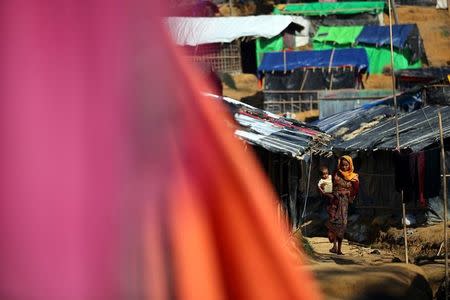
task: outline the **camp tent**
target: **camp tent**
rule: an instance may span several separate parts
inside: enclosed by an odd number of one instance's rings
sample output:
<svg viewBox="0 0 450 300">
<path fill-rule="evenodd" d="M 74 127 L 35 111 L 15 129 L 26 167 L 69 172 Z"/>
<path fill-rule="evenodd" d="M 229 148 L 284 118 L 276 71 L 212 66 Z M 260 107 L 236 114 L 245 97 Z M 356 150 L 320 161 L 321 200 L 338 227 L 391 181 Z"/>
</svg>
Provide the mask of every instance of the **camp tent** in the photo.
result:
<svg viewBox="0 0 450 300">
<path fill-rule="evenodd" d="M 352 47 L 365 49 L 369 59 L 371 74 L 380 74 L 386 66 L 390 66 L 391 58 L 390 49 L 389 26 L 370 26 L 331 27 L 320 26 L 313 40 L 313 48 L 318 50 L 321 49 L 344 48 Z M 419 68 L 426 59 L 423 43 L 416 24 L 407 24 L 403 25 L 393 25 L 394 66 L 396 70 L 401 69 Z"/>
<path fill-rule="evenodd" d="M 263 15 L 259 16 L 227 17 L 170 17 L 166 19 L 166 24 L 169 28 L 172 37 L 176 44 L 182 46 L 187 52 L 189 57 L 197 61 L 205 61 L 212 64 L 216 70 L 227 72 L 242 72 L 242 62 L 240 46 L 240 40 L 247 39 L 263 38 L 270 41 L 275 40 L 280 41 L 280 34 L 289 28 L 293 27 L 300 31 L 305 44 L 309 39 L 308 33 L 309 27 L 309 21 L 299 16 Z M 263 44 L 256 46 L 257 58 L 259 53 L 279 49 L 272 46 Z"/>
<path fill-rule="evenodd" d="M 394 63 L 395 69 L 399 69 L 418 68 L 422 66 L 422 62 L 427 63 L 423 42 L 416 24 L 406 24 L 402 25 L 394 25 L 392 29 L 393 36 L 394 58 Z M 371 69 L 374 74 L 382 72 L 384 67 L 390 64 L 390 41 L 389 26 L 365 26 L 356 40 L 356 44 L 365 48 L 371 64 Z"/>
<path fill-rule="evenodd" d="M 350 88 L 352 89 L 361 87 L 361 78 L 363 73 L 368 72 L 368 61 L 366 53 L 363 49 L 337 49 L 335 50 L 307 51 L 290 51 L 266 53 L 261 64 L 258 69 L 258 76 L 264 79 L 264 97 L 265 105 L 271 101 L 288 100 L 296 99 L 300 104 L 305 100 L 317 101 L 317 91 L 326 89 L 333 90 L 337 89 Z M 301 111 L 301 105 L 298 108 L 296 103 L 291 103 L 289 107 L 285 105 L 279 109 L 269 109 L 276 112 L 297 111 Z"/>
<path fill-rule="evenodd" d="M 335 50 L 307 51 L 287 51 L 266 53 L 261 64 L 258 69 L 258 76 L 264 80 L 264 104 L 267 110 L 279 113 L 290 112 L 297 112 L 312 109 L 317 106 L 318 100 L 318 92 L 321 90 L 351 89 L 360 88 L 362 85 L 361 75 L 369 71 L 367 55 L 363 49 L 337 49 Z"/>
<path fill-rule="evenodd" d="M 291 24 L 277 36 L 270 38 L 256 38 L 256 52 L 257 66 L 259 66 L 262 60 L 264 53 L 277 51 L 288 50 L 294 50 L 298 48 L 309 44 L 309 36 L 310 26 L 309 21 L 307 21 L 301 17 L 296 16 L 295 19 L 300 18 L 299 22 L 293 23 Z M 303 24 L 300 26 L 297 24 Z"/>
<path fill-rule="evenodd" d="M 319 25 L 335 26 L 344 25 L 363 25 L 370 24 L 379 25 L 383 24 L 383 12 L 385 8 L 385 3 L 381 1 L 353 1 L 349 2 L 317 2 L 309 3 L 278 5 L 274 10 L 273 14 L 294 15 L 301 15 L 309 18 L 314 26 L 315 27 Z"/>
</svg>

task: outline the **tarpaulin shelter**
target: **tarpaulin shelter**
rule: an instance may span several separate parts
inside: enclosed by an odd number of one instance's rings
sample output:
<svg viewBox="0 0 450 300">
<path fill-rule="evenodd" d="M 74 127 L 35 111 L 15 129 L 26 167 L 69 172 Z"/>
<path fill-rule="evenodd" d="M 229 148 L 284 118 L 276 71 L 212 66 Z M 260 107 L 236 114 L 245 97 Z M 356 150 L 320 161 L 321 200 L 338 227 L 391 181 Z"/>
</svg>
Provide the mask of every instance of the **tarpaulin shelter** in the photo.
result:
<svg viewBox="0 0 450 300">
<path fill-rule="evenodd" d="M 311 107 L 311 100 L 317 101 L 317 91 L 327 89 L 331 90 L 349 88 L 360 88 L 362 84 L 361 78 L 364 73 L 369 72 L 369 65 L 366 53 L 363 49 L 337 49 L 333 50 L 309 51 L 290 51 L 266 53 L 261 64 L 258 69 L 258 77 L 264 77 L 264 84 L 265 102 L 270 101 L 288 100 L 303 101 Z M 286 109 L 290 111 L 301 111 L 301 101 L 300 104 L 293 103 Z"/>
<path fill-rule="evenodd" d="M 258 73 L 260 76 L 265 73 L 275 71 L 290 71 L 301 68 L 332 68 L 351 67 L 362 73 L 369 72 L 369 67 L 367 57 L 364 51 L 360 49 L 338 49 L 334 50 L 312 51 L 290 51 L 266 53 L 261 64 L 258 69 Z"/>
<path fill-rule="evenodd" d="M 427 61 L 422 39 L 420 35 L 419 30 L 416 24 L 404 24 L 400 25 L 394 25 L 392 29 L 393 33 L 394 61 L 394 65 L 395 69 L 417 68 L 422 66 L 422 63 L 427 63 Z M 390 41 L 389 26 L 365 26 L 357 38 L 355 42 L 366 49 L 372 69 L 373 74 L 382 73 L 384 66 L 390 66 Z"/>
<path fill-rule="evenodd" d="M 242 68 L 240 44 L 240 39 L 246 38 L 249 39 L 260 38 L 271 39 L 278 36 L 287 28 L 292 24 L 296 24 L 299 28 L 304 29 L 308 37 L 309 21 L 301 17 L 295 16 L 265 15 L 259 16 L 227 17 L 170 17 L 165 20 L 173 39 L 175 43 L 187 49 L 190 57 L 197 61 L 206 61 L 211 63 L 217 71 L 234 72 L 240 72 Z M 258 53 L 268 51 L 273 48 L 260 46 L 256 50 Z"/>
<path fill-rule="evenodd" d="M 334 26 L 343 25 L 350 25 L 383 24 L 383 13 L 385 9 L 385 2 L 379 1 L 353 1 L 349 2 L 319 2 L 296 4 L 292 4 L 280 5 L 275 8 L 273 13 L 275 14 L 298 15 L 307 16 L 315 26 L 322 25 Z"/>
<path fill-rule="evenodd" d="M 380 74 L 386 66 L 390 66 L 391 61 L 389 27 L 387 26 L 371 26 L 335 27 L 327 27 L 321 26 L 313 39 L 313 45 L 314 49 L 348 48 L 349 47 L 365 49 L 369 59 L 371 74 Z M 394 69 L 404 69 L 421 67 L 423 62 L 427 63 L 423 42 L 421 38 L 416 24 L 408 24 L 404 25 L 393 25 Z"/>
</svg>

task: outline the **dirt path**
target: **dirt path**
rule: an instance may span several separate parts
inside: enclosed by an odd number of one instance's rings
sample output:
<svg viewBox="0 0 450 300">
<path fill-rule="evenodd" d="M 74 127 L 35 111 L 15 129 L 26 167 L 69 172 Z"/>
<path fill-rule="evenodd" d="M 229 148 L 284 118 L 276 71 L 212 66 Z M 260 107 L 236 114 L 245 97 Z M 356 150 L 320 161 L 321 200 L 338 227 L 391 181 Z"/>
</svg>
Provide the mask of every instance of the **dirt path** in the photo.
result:
<svg viewBox="0 0 450 300">
<path fill-rule="evenodd" d="M 361 245 L 350 243 L 345 239 L 342 248 L 344 255 L 337 255 L 329 252 L 331 245 L 325 237 L 306 238 L 313 250 L 310 268 L 318 280 L 326 299 L 431 299 L 436 295 L 444 277 L 444 265 L 434 262 L 419 266 L 412 264 L 407 265 L 400 262 L 401 257 L 387 250 L 371 248 Z"/>
</svg>

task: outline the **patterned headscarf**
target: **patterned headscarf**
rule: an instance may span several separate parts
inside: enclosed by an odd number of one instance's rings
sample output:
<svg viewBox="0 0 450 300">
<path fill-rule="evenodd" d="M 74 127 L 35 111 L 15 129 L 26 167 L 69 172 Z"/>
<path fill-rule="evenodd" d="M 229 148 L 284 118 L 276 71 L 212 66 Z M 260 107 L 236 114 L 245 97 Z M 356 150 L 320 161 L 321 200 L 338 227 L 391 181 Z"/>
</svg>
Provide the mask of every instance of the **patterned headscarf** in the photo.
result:
<svg viewBox="0 0 450 300">
<path fill-rule="evenodd" d="M 354 173 L 354 169 L 353 162 L 351 157 L 347 155 L 343 155 L 345 156 L 340 157 L 338 161 L 338 170 L 339 172 L 345 180 L 349 181 L 353 181 L 358 180 L 358 174 L 356 173 Z M 343 160 L 347 161 L 349 164 L 349 170 L 344 172 L 345 171 L 342 171 L 340 167 Z"/>
</svg>

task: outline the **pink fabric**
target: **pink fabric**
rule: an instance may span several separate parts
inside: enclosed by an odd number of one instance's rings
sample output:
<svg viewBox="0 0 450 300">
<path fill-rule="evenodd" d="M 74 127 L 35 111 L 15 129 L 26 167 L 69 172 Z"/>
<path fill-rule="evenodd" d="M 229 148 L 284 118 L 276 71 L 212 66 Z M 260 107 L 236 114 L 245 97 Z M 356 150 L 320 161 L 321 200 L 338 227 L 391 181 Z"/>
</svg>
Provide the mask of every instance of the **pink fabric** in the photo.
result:
<svg viewBox="0 0 450 300">
<path fill-rule="evenodd" d="M 19 300 L 55 300 L 174 299 L 224 299 L 231 294 L 234 299 L 321 299 L 309 271 L 295 269 L 285 247 L 288 234 L 277 226 L 272 191 L 254 159 L 243 151 L 230 130 L 226 131 L 225 112 L 199 95 L 204 86 L 198 75 L 181 62 L 163 27 L 161 3 L 156 1 L 119 1 L 101 0 L 79 1 L 18 0 L 0 2 L 0 30 L 3 42 L 0 48 L 0 140 L 0 225 L 1 231 L 0 272 L 0 298 Z M 204 283 L 212 280 L 210 270 L 215 270 L 214 285 Z M 207 289 L 209 296 L 201 297 Z"/>
<path fill-rule="evenodd" d="M 0 215 L 1 240 L 0 271 L 0 298 L 5 299 L 115 299 L 118 295 L 119 279 L 116 270 L 119 262 L 118 243 L 119 196 L 123 188 L 118 184 L 122 179 L 122 158 L 126 150 L 124 140 L 124 77 L 126 73 L 124 61 L 126 46 L 124 16 L 125 2 L 96 1 L 1 1 L 0 9 L 2 44 L 0 55 L 2 69 L 0 73 L 1 122 Z"/>
</svg>

